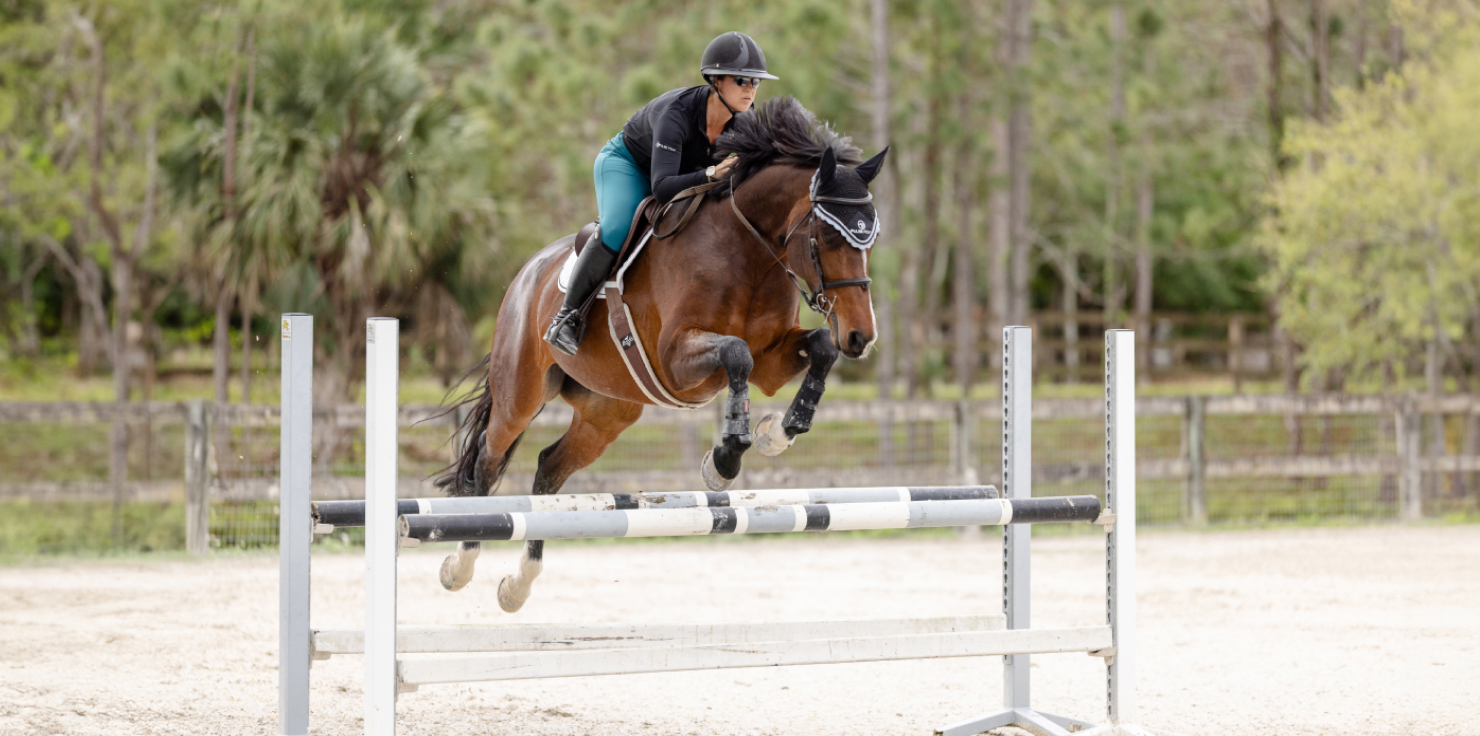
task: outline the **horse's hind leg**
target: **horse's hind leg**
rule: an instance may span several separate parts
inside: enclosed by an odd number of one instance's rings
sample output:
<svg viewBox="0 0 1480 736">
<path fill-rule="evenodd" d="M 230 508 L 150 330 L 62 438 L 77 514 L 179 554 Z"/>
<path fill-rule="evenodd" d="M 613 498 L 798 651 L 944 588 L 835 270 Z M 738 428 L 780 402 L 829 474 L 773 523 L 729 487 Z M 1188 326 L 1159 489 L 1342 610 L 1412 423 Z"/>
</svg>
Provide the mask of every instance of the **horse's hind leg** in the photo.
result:
<svg viewBox="0 0 1480 736">
<path fill-rule="evenodd" d="M 487 412 L 486 428 L 466 447 L 469 462 L 464 463 L 472 472 L 458 472 L 449 491 L 452 495 L 487 496 L 502 476 L 527 427 L 546 402 L 554 398 L 564 380 L 564 372 L 552 365 L 543 370 L 527 371 L 491 372 L 487 391 L 473 411 Z M 448 591 L 458 591 L 470 582 L 474 572 L 474 566 L 481 550 L 481 542 L 459 542 L 457 550 L 445 559 L 439 574 L 440 582 Z"/>
<path fill-rule="evenodd" d="M 609 398 L 595 393 L 567 378 L 559 393 L 574 409 L 573 421 L 567 433 L 541 452 L 532 491 L 536 495 L 556 494 L 572 474 L 594 462 L 617 437 L 640 418 L 644 407 L 640 404 Z M 527 541 L 517 571 L 501 580 L 498 591 L 500 608 L 509 613 L 517 612 L 528 599 L 533 580 L 541 573 L 544 541 Z"/>
</svg>

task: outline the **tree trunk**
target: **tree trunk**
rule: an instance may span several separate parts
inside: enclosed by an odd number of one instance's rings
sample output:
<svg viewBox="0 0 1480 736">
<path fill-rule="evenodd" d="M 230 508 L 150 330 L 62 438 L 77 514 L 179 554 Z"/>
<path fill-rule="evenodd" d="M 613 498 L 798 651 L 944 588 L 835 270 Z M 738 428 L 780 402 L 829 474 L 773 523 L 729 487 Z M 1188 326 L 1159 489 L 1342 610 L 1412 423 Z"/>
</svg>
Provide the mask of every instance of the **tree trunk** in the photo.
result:
<svg viewBox="0 0 1480 736">
<path fill-rule="evenodd" d="M 1124 292 L 1118 271 L 1120 233 L 1119 228 L 1120 198 L 1124 177 L 1121 147 L 1121 138 L 1126 125 L 1124 78 L 1122 57 L 1125 32 L 1125 16 L 1123 4 L 1119 0 L 1115 0 L 1110 7 L 1109 39 L 1111 44 L 1110 65 L 1110 124 L 1107 155 L 1108 168 L 1103 229 L 1104 238 L 1103 285 L 1103 319 L 1106 330 L 1119 323 L 1123 307 L 1122 296 Z"/>
<path fill-rule="evenodd" d="M 1001 368 L 1002 331 L 1012 319 L 1010 284 L 1009 255 L 1011 250 L 1009 164 L 1010 137 L 1006 118 L 995 114 L 988 122 L 993 151 L 989 169 L 987 271 L 988 275 L 988 323 L 987 328 L 989 369 L 995 372 Z"/>
<path fill-rule="evenodd" d="M 1154 205 L 1153 182 L 1149 162 L 1143 158 L 1137 185 L 1137 210 L 1135 276 L 1135 328 L 1142 339 L 1138 340 L 1137 375 L 1141 383 L 1149 383 L 1151 377 L 1149 364 L 1150 350 L 1149 340 L 1153 290 L 1153 261 L 1150 231 Z M 1142 140 L 1143 150 L 1150 148 L 1149 135 Z"/>
<path fill-rule="evenodd" d="M 1394 23 L 1390 26 L 1387 41 L 1387 52 L 1391 69 L 1395 71 L 1401 68 L 1406 58 L 1406 51 L 1404 33 L 1402 27 Z"/>
<path fill-rule="evenodd" d="M 252 338 L 251 325 L 252 313 L 250 296 L 242 300 L 242 304 L 240 320 L 240 330 L 242 341 L 240 374 L 241 390 L 238 403 L 245 404 L 250 403 L 251 372 L 251 350 Z"/>
<path fill-rule="evenodd" d="M 1151 378 L 1150 365 L 1151 344 L 1149 338 L 1154 289 L 1154 265 L 1151 234 L 1152 219 L 1154 212 L 1154 173 L 1156 157 L 1153 152 L 1154 145 L 1148 115 L 1143 113 L 1140 126 L 1139 163 L 1137 187 L 1136 248 L 1135 273 L 1135 328 L 1142 339 L 1138 340 L 1137 375 L 1140 382 L 1149 383 Z M 1147 39 L 1142 46 L 1142 76 L 1148 80 L 1154 78 L 1155 58 L 1151 40 Z"/>
<path fill-rule="evenodd" d="M 1073 384 L 1078 382 L 1078 370 L 1080 363 L 1080 353 L 1078 348 L 1079 324 L 1077 319 L 1079 279 L 1077 253 L 1067 244 L 1061 254 L 1055 260 L 1061 283 L 1060 308 L 1064 315 L 1063 336 L 1066 345 L 1064 354 L 1065 372 L 1065 383 Z"/>
<path fill-rule="evenodd" d="M 1322 122 L 1327 117 L 1330 95 L 1330 21 L 1326 0 L 1311 0 L 1312 48 L 1312 71 L 1314 82 L 1314 118 Z"/>
<path fill-rule="evenodd" d="M 223 280 L 218 284 L 213 342 L 213 378 L 215 402 L 220 406 L 229 402 L 229 329 L 233 299 Z"/>
<path fill-rule="evenodd" d="M 974 239 L 971 227 L 971 215 L 976 196 L 973 174 L 976 164 L 971 135 L 962 135 L 961 150 L 956 162 L 954 187 L 956 195 L 957 235 L 952 280 L 954 308 L 954 370 L 962 400 L 969 399 L 977 362 L 976 340 L 977 332 L 973 317 L 975 265 L 973 255 Z M 972 94 L 969 86 L 959 96 L 959 122 L 966 131 L 971 129 Z"/>
<path fill-rule="evenodd" d="M 83 330 L 79 336 L 79 374 L 86 376 L 95 375 L 104 365 L 111 365 L 112 361 L 109 351 L 107 310 L 103 305 L 104 281 L 101 268 L 90 256 L 83 255 L 79 270 L 80 278 L 74 278 L 82 295 L 82 320 Z"/>
<path fill-rule="evenodd" d="M 1013 296 L 1012 302 L 1013 322 L 1021 324 L 1027 322 L 1030 306 L 1031 254 L 1032 242 L 1029 226 L 1030 200 L 1030 179 L 1029 148 L 1031 133 L 1031 99 L 1027 69 L 1029 63 L 1032 31 L 1031 0 L 1009 0 L 1008 6 L 1011 17 L 1011 79 L 1012 101 L 1008 119 L 1010 146 L 1009 170 L 1011 183 L 1010 192 L 1011 268 Z"/>
<path fill-rule="evenodd" d="M 918 279 L 924 291 L 918 302 L 920 311 L 911 330 L 911 358 L 906 365 L 906 393 L 909 398 L 915 398 L 923 388 L 925 395 L 930 395 L 929 377 L 921 375 L 921 367 L 936 340 L 941 290 L 937 283 L 937 261 L 940 239 L 942 131 L 944 101 L 938 92 L 932 95 L 927 105 L 927 137 L 924 150 L 922 216 L 923 231 L 919 251 Z M 932 75 L 938 79 L 943 70 L 943 60 L 937 56 Z"/>
<path fill-rule="evenodd" d="M 105 357 L 110 345 L 107 339 L 107 310 L 103 303 L 103 279 L 100 268 L 95 261 L 83 253 L 75 259 L 65 246 L 45 234 L 41 239 L 52 255 L 72 279 L 75 284 L 78 308 L 79 362 L 79 374 L 86 376 L 96 372 L 100 357 Z M 79 229 L 80 223 L 74 222 L 74 229 Z"/>
<path fill-rule="evenodd" d="M 113 351 L 114 356 L 113 379 L 115 410 L 110 432 L 109 481 L 113 491 L 113 510 L 112 531 L 115 548 L 123 546 L 122 513 L 127 472 L 128 433 L 126 411 L 129 395 L 132 363 L 128 328 L 132 311 L 133 264 L 130 258 L 115 257 L 112 270 L 114 293 Z"/>
<path fill-rule="evenodd" d="M 235 244 L 234 230 L 236 222 L 236 165 L 239 103 L 239 66 L 241 51 L 247 42 L 249 35 L 243 34 L 232 62 L 223 108 L 223 134 L 221 191 L 223 207 L 223 224 L 229 231 L 228 244 Z M 223 405 L 229 402 L 229 332 L 233 290 L 237 285 L 233 283 L 226 264 L 221 264 L 223 268 L 218 281 L 213 362 L 213 377 L 216 404 Z M 248 319 L 245 294 L 241 301 L 243 320 Z M 245 357 L 248 349 L 244 330 L 243 352 Z M 244 364 L 243 377 L 248 369 Z"/>
<path fill-rule="evenodd" d="M 50 259 L 50 254 L 43 249 L 24 270 L 20 284 L 22 317 L 22 321 L 19 339 L 18 352 L 21 356 L 34 357 L 39 354 L 39 333 L 34 294 L 34 282 Z"/>
<path fill-rule="evenodd" d="M 1267 122 L 1271 159 L 1276 169 L 1284 169 L 1284 156 L 1282 151 L 1283 127 L 1282 42 L 1282 22 L 1278 0 L 1266 0 L 1268 19 L 1265 36 L 1268 68 L 1267 109 Z"/>
<path fill-rule="evenodd" d="M 1355 87 L 1360 90 L 1365 88 L 1369 27 L 1368 14 L 1364 3 L 1358 3 L 1356 10 L 1358 23 L 1353 44 L 1354 80 Z"/>
<path fill-rule="evenodd" d="M 876 150 L 883 150 L 890 142 L 892 100 L 889 69 L 889 0 L 871 0 L 872 26 L 872 88 L 873 96 L 871 110 L 873 143 Z M 871 292 L 877 306 L 876 325 L 878 352 L 874 365 L 879 398 L 886 401 L 892 398 L 896 352 L 896 335 L 892 295 L 887 279 L 879 279 L 885 283 Z M 895 177 L 890 175 L 893 166 L 886 166 L 886 171 L 876 178 L 871 187 L 877 192 L 875 203 L 887 247 L 897 248 L 893 237 L 898 231 L 898 211 L 894 206 L 893 194 L 897 187 Z M 892 445 L 886 433 L 880 432 L 880 450 L 885 460 L 892 460 Z M 896 150 L 885 161 L 891 165 L 901 155 Z"/>
</svg>

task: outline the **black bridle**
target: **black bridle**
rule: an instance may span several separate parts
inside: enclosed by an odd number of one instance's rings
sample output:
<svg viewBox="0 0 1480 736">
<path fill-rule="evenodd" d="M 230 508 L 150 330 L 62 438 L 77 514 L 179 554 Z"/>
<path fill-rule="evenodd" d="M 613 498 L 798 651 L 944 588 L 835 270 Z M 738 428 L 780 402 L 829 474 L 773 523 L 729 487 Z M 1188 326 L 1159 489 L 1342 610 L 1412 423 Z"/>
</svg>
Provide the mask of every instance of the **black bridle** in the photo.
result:
<svg viewBox="0 0 1480 736">
<path fill-rule="evenodd" d="M 771 247 L 769 243 L 739 210 L 736 201 L 737 190 L 732 189 L 730 197 L 733 212 L 785 272 L 801 294 L 806 305 L 829 320 L 837 297 L 827 298 L 825 294 L 826 290 L 858 285 L 867 291 L 873 279 L 866 277 L 828 281 L 825 276 L 818 248 L 818 220 L 816 213 L 818 203 L 829 203 L 858 206 L 872 203 L 872 194 L 862 198 L 847 198 L 822 196 L 809 189 L 810 206 L 808 212 L 788 232 L 780 247 L 782 253 L 786 253 L 791 236 L 804 224 L 810 221 L 813 225 L 808 232 L 809 254 L 817 274 L 819 286 L 815 291 L 810 290 L 806 282 L 788 267 Z"/>
</svg>

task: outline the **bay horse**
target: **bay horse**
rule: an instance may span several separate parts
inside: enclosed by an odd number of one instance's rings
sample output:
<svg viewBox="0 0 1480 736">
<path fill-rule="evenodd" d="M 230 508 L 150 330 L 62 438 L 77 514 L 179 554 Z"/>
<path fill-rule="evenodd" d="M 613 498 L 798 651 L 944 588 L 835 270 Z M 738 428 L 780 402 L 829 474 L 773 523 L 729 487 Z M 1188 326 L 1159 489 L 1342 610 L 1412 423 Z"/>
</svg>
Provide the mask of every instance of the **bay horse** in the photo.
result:
<svg viewBox="0 0 1480 736">
<path fill-rule="evenodd" d="M 869 252 L 879 225 L 866 186 L 879 172 L 887 149 L 861 165 L 860 150 L 787 96 L 738 115 L 716 144 L 718 151 L 739 157 L 727 180 L 707 195 L 687 225 L 674 236 L 651 240 L 626 272 L 624 301 L 630 306 L 639 337 L 653 349 L 653 371 L 674 397 L 684 402 L 706 403 L 728 389 L 726 415 L 720 443 L 705 456 L 700 473 L 712 491 L 726 488 L 740 472 L 742 456 L 751 445 L 748 384 L 770 397 L 805 370 L 807 377 L 785 416 L 766 415 L 757 426 L 756 449 L 774 457 L 809 429 L 827 375 L 839 354 L 856 360 L 866 353 L 877 335 L 867 278 Z M 435 481 L 452 496 L 488 495 L 500 479 L 526 428 L 545 404 L 560 395 L 574 410 L 571 426 L 559 440 L 539 453 L 532 494 L 556 494 L 573 473 L 591 464 L 653 403 L 633 379 L 607 329 L 607 302 L 596 300 L 577 356 L 552 351 L 541 335 L 564 299 L 556 280 L 575 238 L 569 235 L 542 248 L 518 271 L 501 304 L 487 364 L 487 382 L 458 405 L 470 404 L 458 458 Z M 497 598 L 504 611 L 521 609 L 542 566 L 543 541 L 527 541 L 517 572 L 500 580 Z M 441 584 L 457 591 L 470 582 L 480 543 L 463 541 L 441 567 Z M 798 309 L 803 301 L 824 314 L 826 327 L 801 329 Z"/>
</svg>

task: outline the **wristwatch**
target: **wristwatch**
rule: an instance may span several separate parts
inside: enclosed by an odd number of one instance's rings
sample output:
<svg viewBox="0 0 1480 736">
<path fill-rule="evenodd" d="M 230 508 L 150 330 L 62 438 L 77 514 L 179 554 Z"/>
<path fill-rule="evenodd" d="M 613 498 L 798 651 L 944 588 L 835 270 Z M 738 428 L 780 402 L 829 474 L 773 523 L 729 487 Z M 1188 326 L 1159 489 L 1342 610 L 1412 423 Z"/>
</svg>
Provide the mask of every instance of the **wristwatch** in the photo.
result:
<svg viewBox="0 0 1480 736">
<path fill-rule="evenodd" d="M 710 181 L 715 181 L 715 176 L 716 166 L 712 165 L 705 169 L 706 178 Z"/>
</svg>

